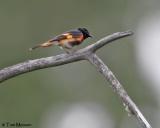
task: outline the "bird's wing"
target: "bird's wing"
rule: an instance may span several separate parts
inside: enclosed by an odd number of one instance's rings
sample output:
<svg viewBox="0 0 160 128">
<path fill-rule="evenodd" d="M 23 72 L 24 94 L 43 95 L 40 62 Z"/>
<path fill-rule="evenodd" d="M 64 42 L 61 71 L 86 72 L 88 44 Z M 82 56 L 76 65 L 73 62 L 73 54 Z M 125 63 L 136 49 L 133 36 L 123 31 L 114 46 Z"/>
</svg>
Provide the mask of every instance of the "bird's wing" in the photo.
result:
<svg viewBox="0 0 160 128">
<path fill-rule="evenodd" d="M 83 36 L 83 35 L 80 31 L 76 30 L 71 30 L 73 31 L 69 31 L 57 36 L 50 40 L 50 42 L 57 41 L 65 40 L 66 39 L 79 38 Z"/>
</svg>

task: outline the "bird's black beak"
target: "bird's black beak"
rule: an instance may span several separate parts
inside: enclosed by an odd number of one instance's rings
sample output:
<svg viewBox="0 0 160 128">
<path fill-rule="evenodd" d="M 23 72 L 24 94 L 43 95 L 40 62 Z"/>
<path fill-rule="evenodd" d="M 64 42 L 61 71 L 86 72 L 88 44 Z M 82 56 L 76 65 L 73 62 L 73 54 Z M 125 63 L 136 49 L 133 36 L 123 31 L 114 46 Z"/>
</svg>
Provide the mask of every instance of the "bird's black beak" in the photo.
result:
<svg viewBox="0 0 160 128">
<path fill-rule="evenodd" d="M 92 38 L 93 38 L 93 35 L 87 35 Z"/>
</svg>

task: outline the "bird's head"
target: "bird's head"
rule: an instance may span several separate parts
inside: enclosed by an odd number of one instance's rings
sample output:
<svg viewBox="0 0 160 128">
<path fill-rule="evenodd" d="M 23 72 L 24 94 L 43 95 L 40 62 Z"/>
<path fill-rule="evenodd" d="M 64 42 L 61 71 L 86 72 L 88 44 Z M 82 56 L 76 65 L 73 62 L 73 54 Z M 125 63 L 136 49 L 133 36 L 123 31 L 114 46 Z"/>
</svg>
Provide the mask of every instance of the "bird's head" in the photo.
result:
<svg viewBox="0 0 160 128">
<path fill-rule="evenodd" d="M 90 35 L 89 31 L 85 28 L 78 28 L 78 30 L 82 32 L 84 36 L 84 38 L 92 37 L 92 35 Z"/>
</svg>

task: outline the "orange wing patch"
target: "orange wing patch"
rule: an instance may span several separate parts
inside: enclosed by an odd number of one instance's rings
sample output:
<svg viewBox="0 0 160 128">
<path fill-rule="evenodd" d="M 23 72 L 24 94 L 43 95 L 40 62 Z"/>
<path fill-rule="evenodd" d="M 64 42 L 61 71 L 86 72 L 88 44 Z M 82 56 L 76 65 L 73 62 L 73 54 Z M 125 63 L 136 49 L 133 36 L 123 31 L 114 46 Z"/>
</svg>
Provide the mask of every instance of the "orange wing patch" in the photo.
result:
<svg viewBox="0 0 160 128">
<path fill-rule="evenodd" d="M 74 37 L 69 33 L 65 33 L 62 35 L 66 36 L 66 39 L 70 39 Z"/>
</svg>

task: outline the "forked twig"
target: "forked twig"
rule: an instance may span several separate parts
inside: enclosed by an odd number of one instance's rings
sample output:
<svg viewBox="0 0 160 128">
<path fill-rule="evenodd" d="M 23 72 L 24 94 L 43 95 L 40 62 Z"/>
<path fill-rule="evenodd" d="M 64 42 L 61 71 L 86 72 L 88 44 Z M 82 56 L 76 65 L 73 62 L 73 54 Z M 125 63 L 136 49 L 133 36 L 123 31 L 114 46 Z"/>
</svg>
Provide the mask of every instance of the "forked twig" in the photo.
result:
<svg viewBox="0 0 160 128">
<path fill-rule="evenodd" d="M 95 43 L 77 51 L 73 53 L 67 54 L 62 54 L 55 56 L 47 57 L 33 60 L 29 60 L 22 63 L 17 64 L 0 70 L 0 82 L 2 82 L 6 80 L 25 73 L 45 68 L 53 67 L 70 63 L 77 61 L 84 60 L 88 60 L 91 64 L 95 66 L 96 68 L 105 78 L 111 85 L 115 93 L 118 95 L 125 106 L 125 109 L 131 114 L 135 116 L 135 117 L 138 121 L 141 124 L 142 128 L 151 128 L 151 126 L 140 111 L 136 105 L 131 99 L 118 80 L 114 75 L 112 72 L 103 62 L 95 53 L 96 51 L 105 45 L 115 40 L 117 40 L 121 38 L 129 36 L 133 34 L 131 31 L 128 31 L 124 32 L 118 32 L 105 37 Z"/>
</svg>

